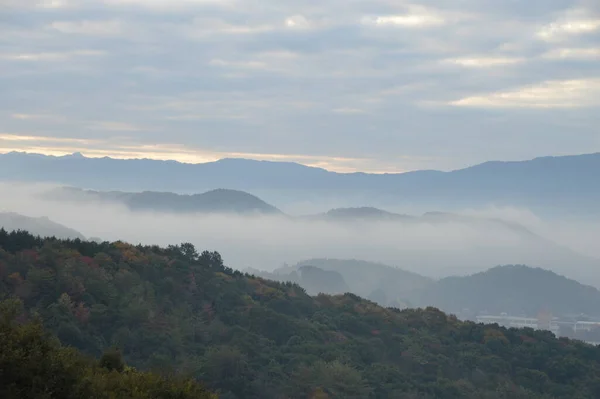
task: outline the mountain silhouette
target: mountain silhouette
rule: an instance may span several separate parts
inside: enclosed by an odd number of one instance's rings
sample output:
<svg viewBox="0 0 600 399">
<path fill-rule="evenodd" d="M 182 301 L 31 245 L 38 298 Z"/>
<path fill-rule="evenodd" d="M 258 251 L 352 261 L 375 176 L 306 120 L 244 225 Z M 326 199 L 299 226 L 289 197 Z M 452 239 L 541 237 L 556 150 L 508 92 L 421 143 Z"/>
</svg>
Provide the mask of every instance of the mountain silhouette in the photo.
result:
<svg viewBox="0 0 600 399">
<path fill-rule="evenodd" d="M 526 206 L 543 210 L 559 208 L 575 213 L 600 215 L 597 204 L 600 199 L 600 153 L 581 155 L 537 158 L 529 161 L 507 162 L 493 161 L 450 172 L 432 171 L 419 171 L 393 174 L 337 173 L 289 162 L 273 162 L 231 158 L 218 161 L 198 164 L 142 159 L 88 158 L 79 154 L 58 157 L 15 152 L 0 155 L 0 180 L 48 182 L 100 190 L 198 192 L 222 188 L 258 192 L 257 190 L 297 190 L 289 195 L 295 197 L 327 193 L 347 197 L 361 192 L 391 203 L 408 202 L 427 205 L 428 209 L 439 208 L 436 204 L 463 206 L 485 204 Z"/>
<path fill-rule="evenodd" d="M 80 189 L 69 187 L 61 187 L 49 191 L 43 194 L 43 198 L 65 201 L 96 201 L 122 204 L 135 211 L 173 212 L 180 213 L 235 213 L 246 214 L 250 213 L 263 214 L 277 214 L 281 213 L 277 208 L 248 193 L 236 190 L 221 189 L 213 190 L 200 194 L 188 195 L 165 192 L 152 192 L 146 191 L 138 193 L 114 191 L 106 192 Z"/>
<path fill-rule="evenodd" d="M 77 231 L 60 224 L 52 221 L 46 217 L 31 217 L 12 212 L 0 212 L 0 227 L 7 231 L 20 230 L 26 231 L 37 236 L 46 237 L 56 237 L 62 239 L 86 239 L 83 235 Z"/>
<path fill-rule="evenodd" d="M 427 286 L 413 298 L 418 306 L 435 306 L 450 312 L 460 312 L 467 308 L 474 313 L 484 312 L 495 314 L 506 313 L 514 315 L 522 315 L 535 316 L 538 312 L 547 310 L 559 315 L 579 314 L 600 315 L 600 291 L 593 287 L 585 285 L 548 270 L 520 265 L 498 266 L 487 271 L 467 276 L 449 277 Z"/>
</svg>

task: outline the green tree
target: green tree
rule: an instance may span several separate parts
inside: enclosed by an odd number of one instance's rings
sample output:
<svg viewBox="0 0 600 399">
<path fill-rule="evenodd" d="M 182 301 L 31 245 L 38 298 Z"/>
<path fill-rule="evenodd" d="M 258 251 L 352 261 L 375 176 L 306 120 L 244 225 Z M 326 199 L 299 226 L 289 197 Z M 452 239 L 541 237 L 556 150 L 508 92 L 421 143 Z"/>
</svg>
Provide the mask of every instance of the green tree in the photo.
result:
<svg viewBox="0 0 600 399">
<path fill-rule="evenodd" d="M 121 352 L 117 348 L 113 348 L 104 352 L 104 353 L 100 359 L 99 364 L 102 367 L 110 371 L 114 370 L 118 372 L 123 372 L 125 368 L 125 364 Z"/>
</svg>

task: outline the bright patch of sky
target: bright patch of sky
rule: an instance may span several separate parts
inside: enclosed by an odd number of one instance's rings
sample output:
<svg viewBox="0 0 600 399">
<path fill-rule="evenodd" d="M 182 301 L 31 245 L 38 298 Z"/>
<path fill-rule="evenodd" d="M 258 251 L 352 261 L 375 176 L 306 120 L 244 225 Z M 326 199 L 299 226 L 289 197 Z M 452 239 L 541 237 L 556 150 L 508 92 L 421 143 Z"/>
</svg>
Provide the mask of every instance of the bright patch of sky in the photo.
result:
<svg viewBox="0 0 600 399">
<path fill-rule="evenodd" d="M 596 0 L 534 0 L 526 2 L 487 0 L 359 1 L 189 0 L 0 0 L 0 152 L 20 150 L 57 154 L 79 151 L 89 156 L 142 157 L 199 162 L 234 156 L 261 159 L 295 161 L 341 171 L 363 170 L 377 172 L 422 169 L 453 169 L 492 159 L 515 160 L 535 157 L 600 151 L 600 5 Z"/>
</svg>

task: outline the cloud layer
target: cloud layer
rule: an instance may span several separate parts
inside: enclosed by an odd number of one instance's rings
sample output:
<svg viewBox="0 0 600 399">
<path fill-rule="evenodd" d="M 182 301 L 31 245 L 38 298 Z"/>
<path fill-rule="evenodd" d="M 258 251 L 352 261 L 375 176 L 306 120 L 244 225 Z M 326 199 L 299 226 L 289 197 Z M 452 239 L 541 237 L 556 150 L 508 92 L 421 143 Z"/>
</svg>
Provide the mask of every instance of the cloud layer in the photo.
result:
<svg viewBox="0 0 600 399">
<path fill-rule="evenodd" d="M 229 156 L 292 160 L 337 170 L 398 171 L 425 168 L 452 169 L 490 159 L 521 159 L 544 155 L 600 151 L 598 107 L 600 103 L 600 6 L 593 0 L 536 0 L 524 2 L 424 0 L 418 3 L 383 0 L 369 2 L 329 0 L 319 2 L 251 0 L 0 0 L 3 16 L 0 27 L 0 151 L 25 150 L 57 154 L 80 151 L 87 155 L 142 156 L 198 162 Z"/>
</svg>

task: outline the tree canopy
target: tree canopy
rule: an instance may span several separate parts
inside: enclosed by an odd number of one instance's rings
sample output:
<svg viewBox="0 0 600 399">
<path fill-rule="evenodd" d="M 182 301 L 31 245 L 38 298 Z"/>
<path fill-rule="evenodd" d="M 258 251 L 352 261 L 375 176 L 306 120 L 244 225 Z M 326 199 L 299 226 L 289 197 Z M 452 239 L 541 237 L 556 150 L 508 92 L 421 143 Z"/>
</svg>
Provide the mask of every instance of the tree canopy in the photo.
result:
<svg viewBox="0 0 600 399">
<path fill-rule="evenodd" d="M 19 300 L 7 300 L 0 303 L 0 381 L 0 397 L 4 399 L 79 399 L 83 398 L 100 399 L 126 398 L 133 399 L 216 399 L 216 396 L 208 392 L 199 384 L 193 380 L 174 377 L 166 378 L 157 374 L 142 372 L 125 366 L 117 351 L 108 351 L 99 362 L 85 356 L 75 349 L 64 347 L 55 339 L 48 337 L 39 321 L 19 324 L 17 319 L 21 304 Z"/>
<path fill-rule="evenodd" d="M 40 324 L 27 324 L 19 328 L 40 330 L 42 325 L 65 345 L 102 360 L 90 369 L 102 369 L 101 376 L 120 374 L 118 357 L 122 355 L 126 365 L 158 374 L 140 374 L 139 381 L 172 375 L 194 378 L 225 399 L 340 398 L 582 398 L 600 397 L 600 348 L 567 339 L 557 339 L 549 332 L 526 329 L 509 329 L 461 321 L 434 308 L 401 310 L 381 307 L 354 294 L 309 296 L 299 285 L 271 281 L 244 274 L 226 267 L 218 252 L 198 251 L 191 244 L 175 245 L 164 248 L 153 246 L 134 246 L 123 242 L 99 243 L 76 240 L 41 239 L 22 232 L 0 232 L 0 293 L 7 298 L 17 298 L 23 305 L 17 319 L 23 322 L 38 320 Z M 149 383 L 149 388 L 171 383 L 167 377 L 161 382 Z M 72 354 L 74 349 L 59 348 L 57 353 Z"/>
</svg>

